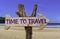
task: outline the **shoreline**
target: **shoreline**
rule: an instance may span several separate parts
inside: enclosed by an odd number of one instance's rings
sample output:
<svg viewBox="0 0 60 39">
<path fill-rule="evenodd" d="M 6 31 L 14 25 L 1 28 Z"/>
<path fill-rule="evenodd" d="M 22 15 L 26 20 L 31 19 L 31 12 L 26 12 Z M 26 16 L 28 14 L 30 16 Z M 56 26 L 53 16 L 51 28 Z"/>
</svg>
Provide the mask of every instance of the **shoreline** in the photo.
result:
<svg viewBox="0 0 60 39">
<path fill-rule="evenodd" d="M 45 28 L 42 30 L 40 30 L 40 28 L 33 27 L 32 30 L 35 31 L 39 31 L 43 32 L 41 31 L 46 32 L 52 32 L 50 31 L 57 32 L 55 31 L 60 32 L 60 28 Z M 7 30 L 23 30 L 24 31 L 25 30 L 24 27 L 16 27 L 12 26 L 14 27 L 9 27 L 11 28 Z M 5 27 L 4 26 L 0 26 L 0 30 L 1 29 L 5 30 Z"/>
</svg>

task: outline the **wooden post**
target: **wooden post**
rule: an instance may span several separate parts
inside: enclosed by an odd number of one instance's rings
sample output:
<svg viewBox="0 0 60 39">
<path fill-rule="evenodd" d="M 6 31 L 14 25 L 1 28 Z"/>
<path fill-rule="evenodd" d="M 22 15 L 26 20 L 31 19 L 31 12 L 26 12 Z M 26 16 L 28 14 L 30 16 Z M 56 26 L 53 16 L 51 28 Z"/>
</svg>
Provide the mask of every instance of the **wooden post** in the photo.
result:
<svg viewBox="0 0 60 39">
<path fill-rule="evenodd" d="M 31 16 L 27 16 L 25 11 L 24 6 L 23 4 L 19 4 L 18 7 L 18 12 L 15 13 L 20 17 L 36 17 L 36 15 L 37 5 L 35 4 L 33 12 Z M 32 26 L 28 26 L 30 25 L 24 27 L 26 32 L 26 39 L 32 39 Z"/>
<path fill-rule="evenodd" d="M 27 26 L 25 27 L 26 33 L 26 39 L 32 39 L 32 27 L 31 26 Z"/>
</svg>

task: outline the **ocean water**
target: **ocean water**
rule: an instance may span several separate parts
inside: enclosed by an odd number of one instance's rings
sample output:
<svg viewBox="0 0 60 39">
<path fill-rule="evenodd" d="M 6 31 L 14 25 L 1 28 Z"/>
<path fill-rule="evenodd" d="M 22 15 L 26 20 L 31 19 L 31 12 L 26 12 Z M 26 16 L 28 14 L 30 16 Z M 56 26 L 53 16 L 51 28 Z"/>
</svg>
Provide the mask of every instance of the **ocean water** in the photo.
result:
<svg viewBox="0 0 60 39">
<path fill-rule="evenodd" d="M 4 23 L 0 23 L 0 26 L 5 26 L 5 24 Z"/>
<path fill-rule="evenodd" d="M 49 28 L 60 28 L 60 25 L 47 25 L 44 27 Z M 0 26 L 5 26 L 4 22 L 3 24 L 0 24 Z M 37 28 L 41 26 L 34 26 L 32 27 L 37 27 Z M 22 26 L 21 25 L 21 27 L 22 27 Z"/>
<path fill-rule="evenodd" d="M 60 25 L 48 25 L 45 27 L 50 28 L 60 28 Z"/>
</svg>

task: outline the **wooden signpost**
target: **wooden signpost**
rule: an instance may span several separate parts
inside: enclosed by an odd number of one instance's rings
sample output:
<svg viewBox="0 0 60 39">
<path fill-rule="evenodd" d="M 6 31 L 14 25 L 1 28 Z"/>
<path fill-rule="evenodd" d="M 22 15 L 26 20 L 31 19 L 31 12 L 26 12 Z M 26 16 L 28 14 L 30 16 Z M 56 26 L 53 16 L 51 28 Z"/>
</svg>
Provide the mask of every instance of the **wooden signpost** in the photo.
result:
<svg viewBox="0 0 60 39">
<path fill-rule="evenodd" d="M 20 17 L 36 17 L 36 16 L 37 4 L 34 5 L 34 8 L 31 16 L 27 16 L 25 11 L 24 6 L 23 4 L 19 4 L 18 7 L 18 12 L 16 14 Z M 32 39 L 32 26 L 27 26 L 26 28 L 25 26 L 26 34 L 26 39 Z"/>
<path fill-rule="evenodd" d="M 11 25 L 12 26 L 24 26 L 26 33 L 26 39 L 32 39 L 32 26 L 37 26 L 44 25 L 45 26 L 48 22 L 46 18 L 42 17 L 43 18 L 39 17 L 36 17 L 36 15 L 37 5 L 35 4 L 33 12 L 31 16 L 27 16 L 25 10 L 24 12 L 25 8 L 24 10 L 24 5 L 23 4 L 19 4 L 18 7 L 18 11 L 15 13 L 20 17 L 13 18 L 9 15 L 6 15 L 5 22 L 6 27 L 4 28 L 9 29 Z M 43 15 L 38 15 L 41 16 Z"/>
</svg>

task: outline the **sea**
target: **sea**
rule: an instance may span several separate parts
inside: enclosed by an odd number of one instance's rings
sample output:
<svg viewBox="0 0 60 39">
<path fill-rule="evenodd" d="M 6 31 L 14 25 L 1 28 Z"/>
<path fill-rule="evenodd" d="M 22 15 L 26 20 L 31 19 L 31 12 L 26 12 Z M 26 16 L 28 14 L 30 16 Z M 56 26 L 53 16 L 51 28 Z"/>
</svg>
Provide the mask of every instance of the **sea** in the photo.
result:
<svg viewBox="0 0 60 39">
<path fill-rule="evenodd" d="M 60 28 L 60 25 L 47 25 L 44 27 L 49 28 Z M 0 26 L 5 26 L 5 23 L 0 23 Z M 41 26 L 34 26 L 32 26 L 37 28 Z M 22 25 L 22 27 L 23 27 L 23 26 Z"/>
</svg>

